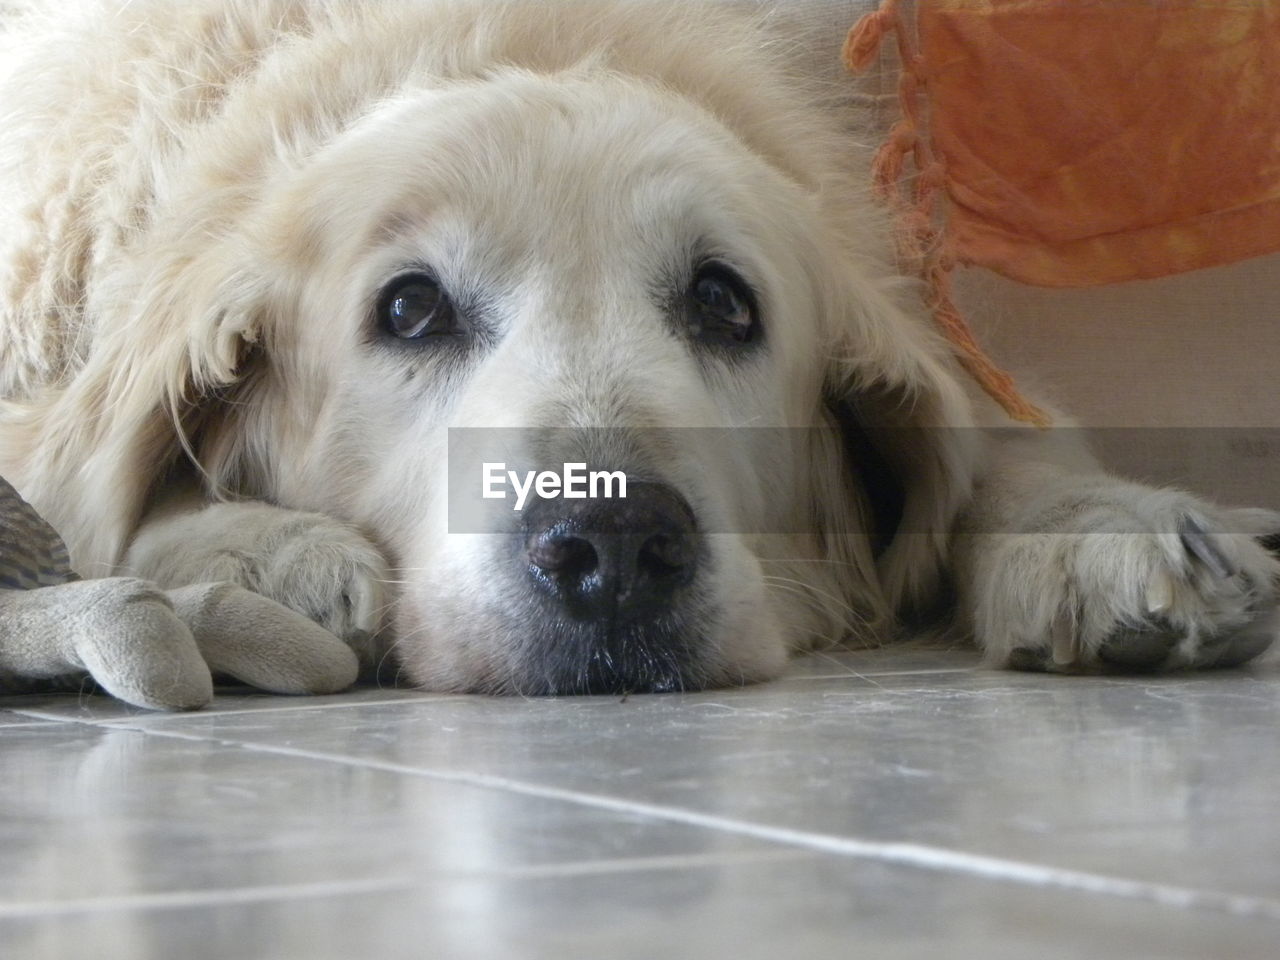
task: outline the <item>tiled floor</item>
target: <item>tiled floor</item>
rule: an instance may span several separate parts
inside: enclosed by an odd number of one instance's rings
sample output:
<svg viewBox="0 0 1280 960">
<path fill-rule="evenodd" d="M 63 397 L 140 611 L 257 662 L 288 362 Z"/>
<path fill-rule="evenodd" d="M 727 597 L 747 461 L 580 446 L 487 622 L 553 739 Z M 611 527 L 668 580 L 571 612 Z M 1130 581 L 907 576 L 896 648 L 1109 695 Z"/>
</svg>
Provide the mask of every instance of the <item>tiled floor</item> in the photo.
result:
<svg viewBox="0 0 1280 960">
<path fill-rule="evenodd" d="M 981 671 L 970 654 L 905 650 L 809 657 L 774 685 L 704 694 L 533 700 L 438 696 L 376 689 L 314 699 L 227 695 L 201 714 L 150 714 L 95 696 L 0 698 L 0 958 L 53 958 L 537 958 L 1078 958 L 1274 958 L 1280 955 L 1280 673 L 1238 672 L 1166 678 L 1061 678 Z"/>
</svg>

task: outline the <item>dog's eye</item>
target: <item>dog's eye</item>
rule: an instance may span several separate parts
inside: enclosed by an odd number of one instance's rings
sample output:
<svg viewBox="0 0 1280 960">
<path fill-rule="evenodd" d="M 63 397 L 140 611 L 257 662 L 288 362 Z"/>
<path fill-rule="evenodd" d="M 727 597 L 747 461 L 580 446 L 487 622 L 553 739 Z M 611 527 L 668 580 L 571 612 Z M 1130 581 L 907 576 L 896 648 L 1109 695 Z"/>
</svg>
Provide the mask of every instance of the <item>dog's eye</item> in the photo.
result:
<svg viewBox="0 0 1280 960">
<path fill-rule="evenodd" d="M 453 304 L 438 283 L 429 276 L 417 274 L 399 278 L 388 286 L 380 299 L 378 311 L 380 323 L 387 332 L 401 339 L 417 340 L 432 336 L 454 334 L 460 332 Z"/>
<path fill-rule="evenodd" d="M 704 342 L 726 345 L 746 344 L 756 339 L 760 330 L 752 293 L 744 280 L 729 268 L 719 264 L 709 264 L 702 267 L 695 276 L 688 292 L 690 331 L 695 338 Z"/>
</svg>

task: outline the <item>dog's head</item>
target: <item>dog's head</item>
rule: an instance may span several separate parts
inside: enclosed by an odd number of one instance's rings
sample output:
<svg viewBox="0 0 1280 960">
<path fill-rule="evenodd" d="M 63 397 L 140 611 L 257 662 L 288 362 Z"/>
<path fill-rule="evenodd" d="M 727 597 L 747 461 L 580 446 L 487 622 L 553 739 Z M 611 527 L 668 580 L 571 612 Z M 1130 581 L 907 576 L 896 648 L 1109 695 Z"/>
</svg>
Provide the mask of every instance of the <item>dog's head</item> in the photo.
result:
<svg viewBox="0 0 1280 960">
<path fill-rule="evenodd" d="M 880 239 L 874 215 L 843 187 L 827 147 L 786 83 L 746 61 L 746 43 L 703 68 L 671 61 L 657 77 L 604 57 L 553 71 L 504 67 L 473 78 L 403 90 L 321 140 L 302 162 L 271 171 L 247 198 L 202 198 L 199 208 L 224 225 L 223 235 L 190 229 L 155 254 L 133 325 L 141 341 L 124 363 L 139 372 L 126 390 L 166 383 L 185 406 L 196 460 L 218 490 L 353 519 L 389 552 L 399 586 L 387 628 L 408 677 L 437 689 L 548 692 L 666 689 L 738 682 L 775 675 L 789 651 L 819 639 L 885 628 L 898 601 L 927 592 L 941 560 L 946 523 L 969 482 L 964 450 L 924 428 L 963 423 L 965 403 L 932 339 L 902 307 L 896 285 L 869 246 Z M 155 464 L 177 446 L 154 394 L 119 433 L 123 462 Z M 529 487 L 530 474 L 574 472 L 627 488 L 583 499 L 553 495 L 551 482 Z M 873 451 L 895 516 L 876 530 L 864 478 Z M 732 88 L 734 75 L 760 84 L 754 92 Z"/>
</svg>

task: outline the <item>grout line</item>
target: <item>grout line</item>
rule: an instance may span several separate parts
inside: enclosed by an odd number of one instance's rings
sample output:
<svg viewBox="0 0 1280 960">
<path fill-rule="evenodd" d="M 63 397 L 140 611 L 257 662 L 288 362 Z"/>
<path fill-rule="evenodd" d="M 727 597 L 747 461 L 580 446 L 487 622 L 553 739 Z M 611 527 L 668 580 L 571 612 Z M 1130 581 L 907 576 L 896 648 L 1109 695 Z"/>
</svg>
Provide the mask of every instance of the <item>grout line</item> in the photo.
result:
<svg viewBox="0 0 1280 960">
<path fill-rule="evenodd" d="M 11 712 L 25 717 L 44 722 L 52 722 L 66 724 L 78 724 L 92 726 L 98 726 L 109 721 L 83 717 L 69 716 L 50 711 L 42 710 L 38 708 L 23 708 L 19 709 L 11 709 Z M 126 719 L 135 721 L 142 718 L 140 715 L 126 718 L 114 718 L 118 719 Z"/>
<path fill-rule="evenodd" d="M 7 708 L 11 713 L 44 723 L 56 722 L 65 723 L 71 722 L 90 723 L 94 722 L 81 718 L 68 717 L 51 713 L 46 713 L 38 709 L 14 708 Z"/>
<path fill-rule="evenodd" d="M 188 711 L 145 711 L 140 708 L 138 713 L 104 718 L 73 716 L 39 708 L 5 708 L 11 713 L 42 721 L 81 723 L 96 726 L 116 726 L 140 720 L 174 722 L 231 716 L 241 717 L 261 714 L 308 710 L 348 709 L 365 706 L 381 707 L 390 704 L 441 702 L 458 698 L 457 694 L 424 693 L 388 697 L 384 699 L 353 699 L 336 702 L 322 703 L 306 697 L 290 697 L 290 702 L 275 706 L 238 707 L 234 706 L 219 708 L 215 703 L 211 707 Z M 874 677 L 888 677 L 967 673 L 974 672 L 971 668 L 936 668 L 918 670 L 787 676 L 780 677 L 776 682 L 854 679 L 869 681 L 874 685 Z"/>
<path fill-rule="evenodd" d="M 115 717 L 93 722 L 105 725 L 114 725 L 142 719 L 151 720 L 176 720 L 231 716 L 250 716 L 261 713 L 275 713 L 288 711 L 346 709 L 363 706 L 384 706 L 390 704 L 417 703 L 440 701 L 455 695 L 434 693 L 377 699 L 347 700 L 327 703 L 307 702 L 305 695 L 291 703 L 278 706 L 242 708 L 232 707 L 219 709 L 215 707 L 191 711 L 156 711 L 125 717 Z"/>
<path fill-rule="evenodd" d="M 1196 889 L 1043 865 L 924 844 L 865 840 L 746 821 L 664 805 L 535 784 L 490 774 L 438 770 L 303 749 L 268 745 L 137 727 L 122 727 L 146 735 L 221 744 L 255 752 L 335 763 L 347 766 L 494 789 L 520 795 L 567 802 L 586 807 L 688 825 L 829 854 L 1038 887 L 1055 888 L 1143 901 L 1177 909 L 1195 908 L 1280 921 L 1280 900 Z"/>
<path fill-rule="evenodd" d="M 913 676 L 939 674 L 975 673 L 974 668 L 930 668 L 926 669 L 877 672 L 873 671 L 864 671 L 858 674 L 842 673 L 783 676 L 779 680 L 802 680 L 862 679 L 886 677 Z"/>
<path fill-rule="evenodd" d="M 55 726 L 57 722 L 45 717 L 41 717 L 12 709 L 10 713 L 23 718 L 23 722 L 19 722 L 0 718 L 0 729 L 11 729 Z"/>
<path fill-rule="evenodd" d="M 73 913 L 130 910 L 191 908 L 280 900 L 287 901 L 366 893 L 381 893 L 412 888 L 419 881 L 405 877 L 386 877 L 358 880 L 251 886 L 201 891 L 192 890 L 118 895 L 109 897 L 89 897 L 63 900 L 18 902 L 0 902 L 0 919 L 24 919 Z"/>
<path fill-rule="evenodd" d="M 687 869 L 736 864 L 787 862 L 808 858 L 811 852 L 799 850 L 762 850 L 735 852 L 599 859 L 537 865 L 527 865 L 474 872 L 475 876 L 496 876 L 513 879 L 559 879 L 608 874 L 637 873 L 658 870 Z"/>
<path fill-rule="evenodd" d="M 388 697 L 384 699 L 358 699 L 329 703 L 319 703 L 305 696 L 292 698 L 295 702 L 271 707 L 218 707 L 215 702 L 210 707 L 189 711 L 147 711 L 140 708 L 137 714 L 102 718 L 88 717 L 76 717 L 38 708 L 4 707 L 8 712 L 42 721 L 82 723 L 93 725 L 115 725 L 136 721 L 140 719 L 170 721 L 260 713 L 307 710 L 346 709 L 363 706 L 380 706 L 392 703 L 419 703 L 453 699 L 459 695 L 443 693 L 423 693 Z M 968 673 L 976 672 L 974 667 L 957 668 L 925 668 L 909 670 L 893 670 L 791 675 L 783 675 L 774 682 L 850 679 L 869 680 L 878 677 L 889 677 Z M 271 694 L 264 694 L 262 699 L 270 698 Z M 290 695 L 278 695 L 278 700 Z M 109 700 L 113 705 L 119 701 Z"/>
<path fill-rule="evenodd" d="M 77 723 L 93 726 L 112 726 L 145 720 L 149 722 L 173 720 L 177 721 L 230 716 L 243 717 L 264 713 L 276 713 L 285 711 L 341 709 L 363 706 L 383 706 L 388 704 L 417 703 L 442 700 L 453 695 L 436 693 L 366 700 L 345 700 L 341 702 L 322 703 L 302 697 L 291 698 L 295 701 L 278 706 L 210 708 L 187 711 L 146 711 L 128 715 L 102 718 L 70 716 L 37 708 L 7 708 L 10 712 L 41 720 Z"/>
<path fill-rule="evenodd" d="M 754 851 L 587 860 L 490 868 L 439 870 L 417 876 L 398 876 L 288 884 L 278 884 L 216 889 L 145 892 L 104 897 L 90 897 L 37 901 L 0 901 L 0 920 L 60 916 L 69 914 L 195 908 L 280 901 L 294 901 L 341 896 L 387 893 L 415 889 L 435 883 L 463 880 L 549 880 L 682 869 L 698 869 L 741 864 L 789 862 L 807 858 L 806 851 Z"/>
</svg>

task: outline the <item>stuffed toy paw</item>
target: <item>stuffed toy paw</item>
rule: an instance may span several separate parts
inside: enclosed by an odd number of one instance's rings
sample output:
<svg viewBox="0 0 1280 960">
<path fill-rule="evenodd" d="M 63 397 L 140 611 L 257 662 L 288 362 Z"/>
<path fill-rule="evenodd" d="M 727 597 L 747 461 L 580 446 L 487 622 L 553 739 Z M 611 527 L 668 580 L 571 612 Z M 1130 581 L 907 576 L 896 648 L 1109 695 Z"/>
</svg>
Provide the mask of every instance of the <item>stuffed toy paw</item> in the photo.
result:
<svg viewBox="0 0 1280 960">
<path fill-rule="evenodd" d="M 335 692 L 353 684 L 359 671 L 355 653 L 334 635 L 292 610 L 231 583 L 204 583 L 166 591 L 149 582 L 133 578 L 81 579 L 71 568 L 62 538 L 0 477 L 0 683 L 89 675 L 111 694 L 137 706 L 171 710 L 194 709 L 209 703 L 213 695 L 212 674 L 225 674 L 261 689 L 290 694 Z"/>
</svg>

